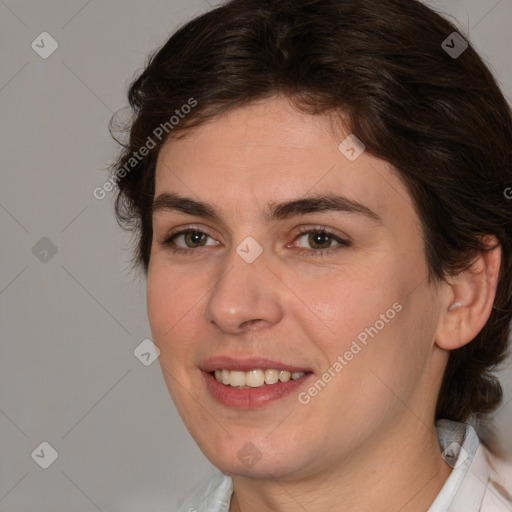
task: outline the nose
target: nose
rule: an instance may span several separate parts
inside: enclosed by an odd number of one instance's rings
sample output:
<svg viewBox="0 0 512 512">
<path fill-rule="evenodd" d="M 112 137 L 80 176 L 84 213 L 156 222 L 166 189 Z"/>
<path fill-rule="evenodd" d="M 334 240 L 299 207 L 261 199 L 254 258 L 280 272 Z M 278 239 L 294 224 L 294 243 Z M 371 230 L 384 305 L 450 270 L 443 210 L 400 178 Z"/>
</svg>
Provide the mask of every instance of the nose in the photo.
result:
<svg viewBox="0 0 512 512">
<path fill-rule="evenodd" d="M 280 282 L 266 264 L 264 253 L 251 263 L 244 261 L 234 249 L 211 290 L 205 307 L 204 316 L 207 322 L 213 324 L 224 333 L 231 334 L 237 334 L 247 331 L 252 331 L 268 327 L 277 324 L 283 316 L 283 311 L 279 286 Z"/>
</svg>

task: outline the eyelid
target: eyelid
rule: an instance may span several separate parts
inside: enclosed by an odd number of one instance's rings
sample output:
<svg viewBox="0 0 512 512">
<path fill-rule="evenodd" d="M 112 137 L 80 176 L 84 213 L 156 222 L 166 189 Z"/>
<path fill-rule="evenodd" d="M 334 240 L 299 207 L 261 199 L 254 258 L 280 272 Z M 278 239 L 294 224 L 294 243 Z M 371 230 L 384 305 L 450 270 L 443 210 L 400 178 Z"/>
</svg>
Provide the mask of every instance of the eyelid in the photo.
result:
<svg viewBox="0 0 512 512">
<path fill-rule="evenodd" d="M 352 242 L 349 236 L 332 228 L 327 227 L 324 225 L 306 225 L 299 227 L 294 239 L 301 235 L 312 232 L 319 232 L 324 233 L 331 236 L 331 237 L 340 239 L 347 242 Z"/>
<path fill-rule="evenodd" d="M 207 235 L 212 238 L 214 238 L 210 230 L 209 229 L 197 224 L 187 225 L 179 226 L 170 230 L 170 231 L 165 233 L 158 241 L 159 243 L 164 244 L 168 241 L 173 237 L 191 231 L 196 231 Z"/>
</svg>

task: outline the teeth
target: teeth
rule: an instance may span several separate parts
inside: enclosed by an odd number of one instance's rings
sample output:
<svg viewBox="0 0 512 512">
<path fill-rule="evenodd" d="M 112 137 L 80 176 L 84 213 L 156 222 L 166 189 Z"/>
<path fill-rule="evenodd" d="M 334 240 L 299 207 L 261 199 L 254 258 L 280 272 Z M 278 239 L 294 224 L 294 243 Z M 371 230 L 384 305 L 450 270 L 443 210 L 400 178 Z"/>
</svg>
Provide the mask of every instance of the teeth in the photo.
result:
<svg viewBox="0 0 512 512">
<path fill-rule="evenodd" d="M 247 372 L 232 370 L 219 369 L 214 372 L 217 381 L 229 386 L 242 388 L 246 387 L 253 388 L 261 387 L 265 385 L 271 385 L 280 381 L 285 382 L 292 380 L 296 380 L 304 376 L 306 372 L 296 372 L 292 373 L 288 371 L 284 370 L 269 369 L 265 370 L 259 369 L 254 369 Z"/>
<path fill-rule="evenodd" d="M 284 382 L 288 382 L 291 378 L 291 372 L 287 371 L 281 371 L 279 375 L 279 377 L 280 381 Z"/>
<path fill-rule="evenodd" d="M 270 369 L 265 371 L 265 384 L 269 385 L 270 384 L 274 384 L 278 382 L 279 380 L 279 371 L 277 370 Z"/>
<path fill-rule="evenodd" d="M 265 382 L 265 376 L 264 372 L 260 369 L 256 369 L 245 373 L 245 385 L 251 387 L 261 387 Z M 244 375 L 244 372 L 239 372 L 243 375 Z"/>
<path fill-rule="evenodd" d="M 239 386 L 244 386 L 245 384 L 245 373 L 241 371 L 231 371 L 229 377 L 229 385 L 234 387 Z"/>
</svg>

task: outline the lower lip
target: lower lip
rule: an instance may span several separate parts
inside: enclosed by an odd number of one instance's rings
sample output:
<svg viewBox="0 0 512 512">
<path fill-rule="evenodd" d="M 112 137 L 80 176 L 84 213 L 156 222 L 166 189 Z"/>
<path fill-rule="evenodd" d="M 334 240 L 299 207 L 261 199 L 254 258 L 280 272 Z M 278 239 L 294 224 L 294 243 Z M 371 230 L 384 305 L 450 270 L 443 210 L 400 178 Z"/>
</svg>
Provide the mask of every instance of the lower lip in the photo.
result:
<svg viewBox="0 0 512 512">
<path fill-rule="evenodd" d="M 273 401 L 275 401 L 289 395 L 308 380 L 314 373 L 308 373 L 298 379 L 255 388 L 240 389 L 219 383 L 213 375 L 207 372 L 202 371 L 207 387 L 211 395 L 219 402 L 227 406 L 245 409 L 249 409 L 260 408 Z"/>
</svg>

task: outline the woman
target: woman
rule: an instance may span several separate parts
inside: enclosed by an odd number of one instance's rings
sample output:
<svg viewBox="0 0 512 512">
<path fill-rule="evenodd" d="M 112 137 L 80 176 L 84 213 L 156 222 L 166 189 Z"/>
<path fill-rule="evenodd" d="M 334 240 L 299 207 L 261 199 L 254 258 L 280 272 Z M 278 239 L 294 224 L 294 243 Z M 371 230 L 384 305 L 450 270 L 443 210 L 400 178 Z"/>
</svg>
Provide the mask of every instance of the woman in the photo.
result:
<svg viewBox="0 0 512 512">
<path fill-rule="evenodd" d="M 220 470 L 183 505 L 182 511 L 234 512 L 239 511 L 487 511 L 512 510 L 511 495 L 490 462 L 491 447 L 484 444 L 474 429 L 502 402 L 502 389 L 492 372 L 507 354 L 512 295 L 512 208 L 505 192 L 512 182 L 512 114 L 492 75 L 466 39 L 446 20 L 416 0 L 233 0 L 187 23 L 154 55 L 129 90 L 134 115 L 127 144 L 112 168 L 118 187 L 116 211 L 120 224 L 135 231 L 134 263 L 146 272 L 148 316 L 166 384 L 184 423 L 207 458 Z"/>
</svg>

